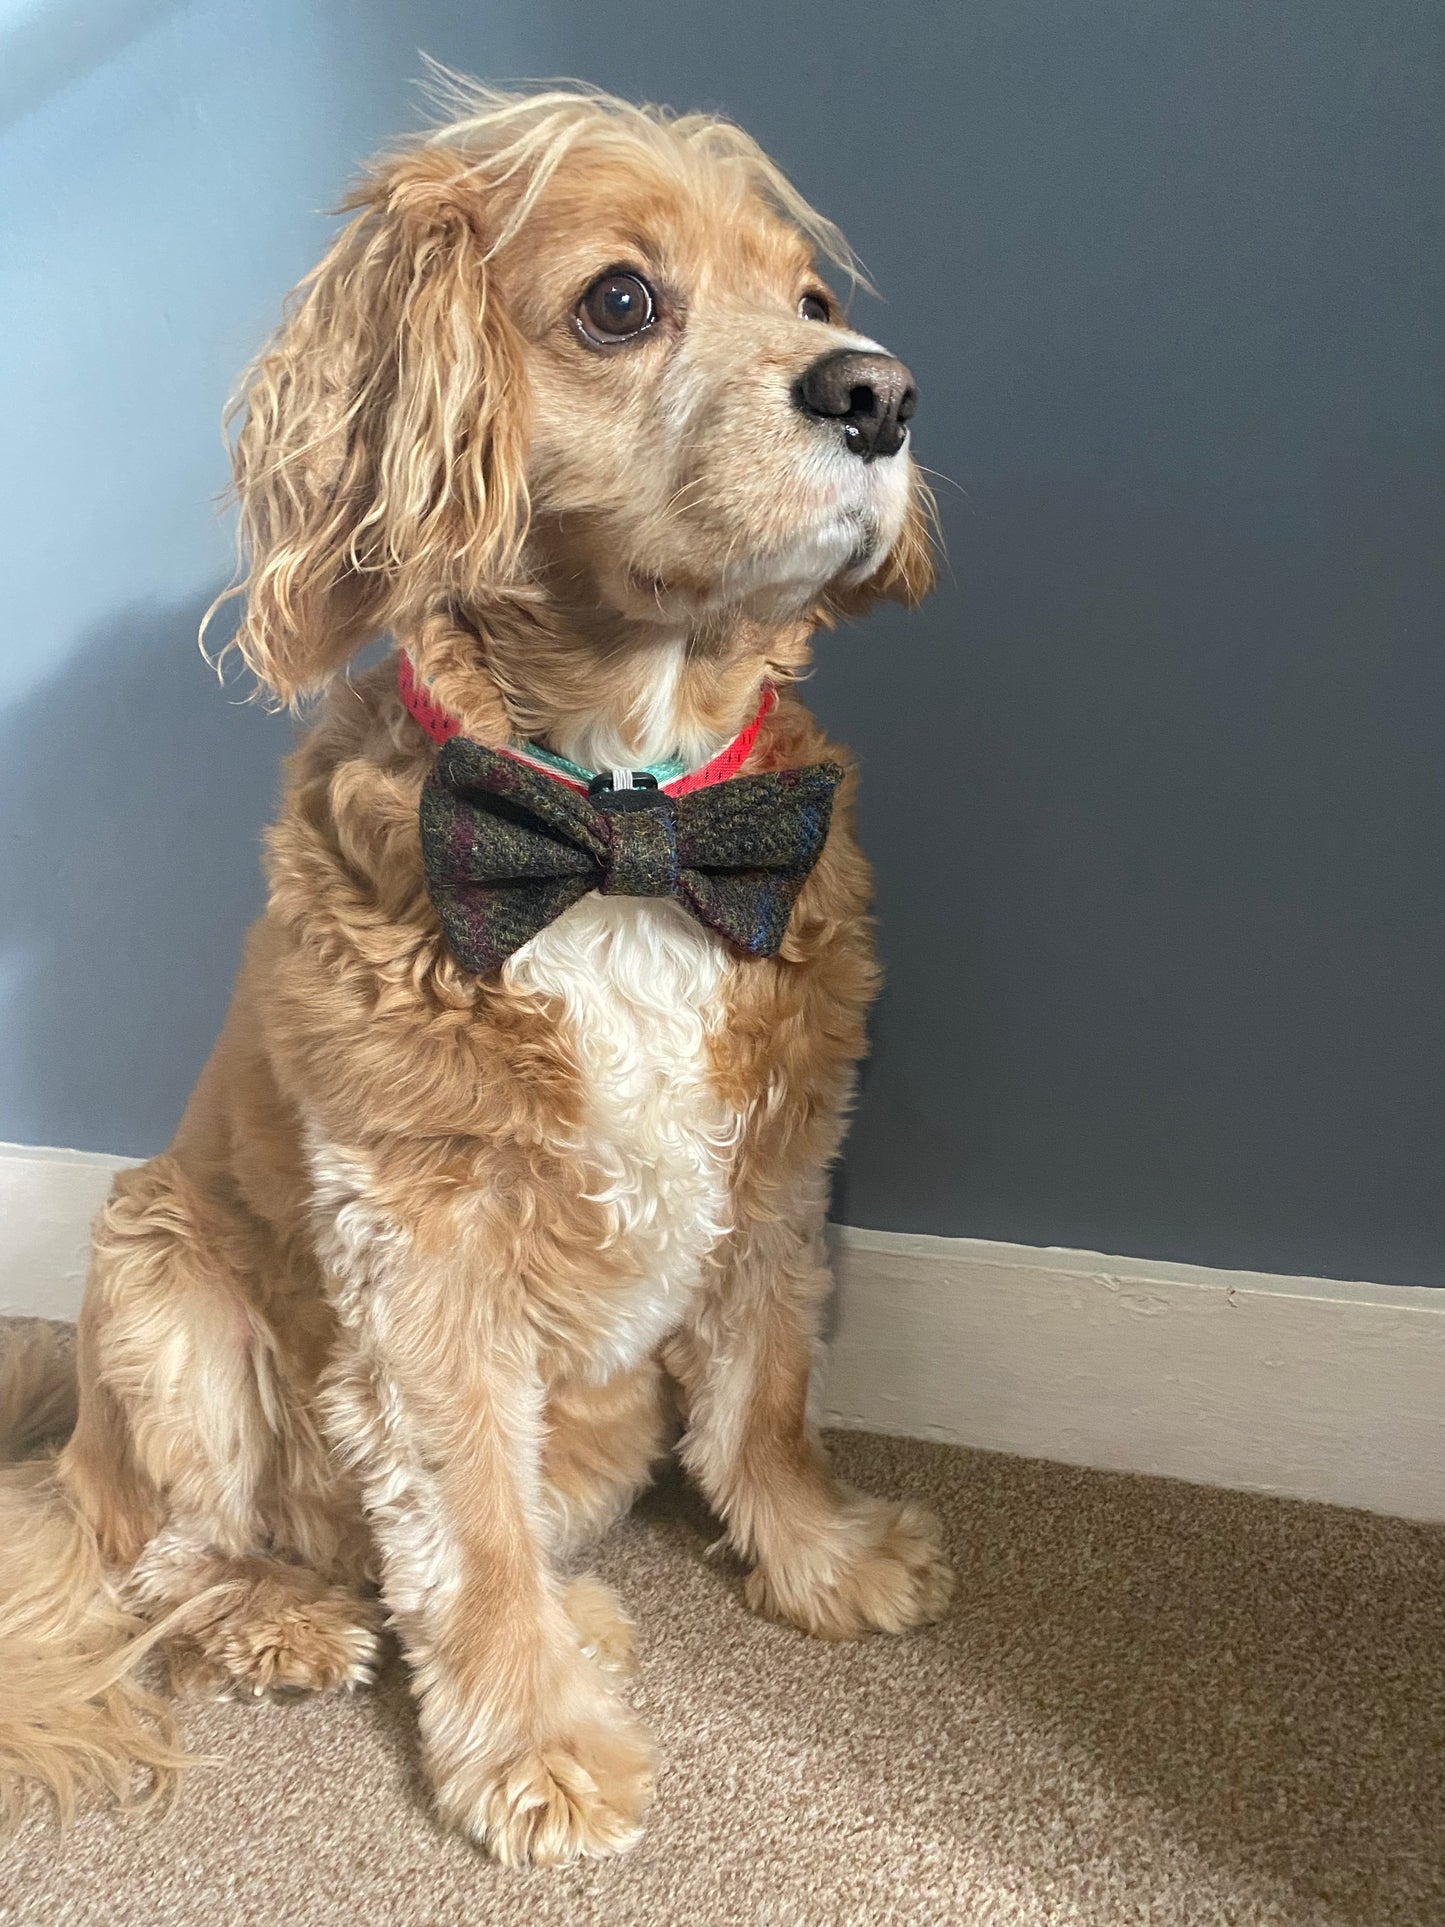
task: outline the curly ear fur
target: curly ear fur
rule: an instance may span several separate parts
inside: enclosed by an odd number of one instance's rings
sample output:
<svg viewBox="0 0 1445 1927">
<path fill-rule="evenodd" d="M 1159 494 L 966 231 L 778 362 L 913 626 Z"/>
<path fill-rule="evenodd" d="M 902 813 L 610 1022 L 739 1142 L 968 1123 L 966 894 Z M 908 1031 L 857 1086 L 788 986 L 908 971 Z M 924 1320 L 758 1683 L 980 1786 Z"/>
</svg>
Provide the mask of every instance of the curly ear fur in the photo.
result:
<svg viewBox="0 0 1445 1927">
<path fill-rule="evenodd" d="M 828 591 L 818 612 L 824 622 L 861 615 L 881 600 L 893 600 L 913 608 L 935 587 L 938 515 L 933 493 L 915 472 L 903 525 L 893 546 L 872 576 L 854 587 Z"/>
<path fill-rule="evenodd" d="M 526 370 L 522 342 L 496 297 L 489 269 L 483 191 L 454 156 L 433 149 L 383 163 L 345 205 L 361 209 L 299 290 L 280 333 L 251 369 L 234 412 L 243 416 L 233 455 L 247 602 L 234 645 L 257 678 L 287 703 L 318 687 L 363 643 L 441 592 L 475 598 L 514 567 L 528 516 L 525 471 Z"/>
</svg>

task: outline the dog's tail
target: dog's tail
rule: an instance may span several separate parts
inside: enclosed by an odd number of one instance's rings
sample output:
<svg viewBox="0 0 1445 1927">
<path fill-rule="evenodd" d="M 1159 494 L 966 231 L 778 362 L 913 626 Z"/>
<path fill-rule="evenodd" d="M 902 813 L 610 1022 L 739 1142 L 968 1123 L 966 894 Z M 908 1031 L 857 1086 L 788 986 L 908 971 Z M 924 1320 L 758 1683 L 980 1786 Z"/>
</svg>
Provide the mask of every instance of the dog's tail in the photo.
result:
<svg viewBox="0 0 1445 1927">
<path fill-rule="evenodd" d="M 150 1628 L 126 1610 L 104 1568 L 94 1533 L 68 1497 L 50 1457 L 0 1464 L 0 1825 L 12 1826 L 26 1809 L 33 1789 L 49 1789 L 64 1821 L 71 1817 L 82 1794 L 99 1791 L 127 1808 L 147 1807 L 167 1797 L 187 1757 L 176 1748 L 167 1707 L 135 1682 L 135 1668 L 156 1642 L 172 1630 L 181 1608 Z M 67 1433 L 75 1421 L 76 1383 L 73 1359 L 57 1328 L 38 1325 L 15 1333 L 0 1362 L 0 1460 L 12 1460 Z"/>
</svg>

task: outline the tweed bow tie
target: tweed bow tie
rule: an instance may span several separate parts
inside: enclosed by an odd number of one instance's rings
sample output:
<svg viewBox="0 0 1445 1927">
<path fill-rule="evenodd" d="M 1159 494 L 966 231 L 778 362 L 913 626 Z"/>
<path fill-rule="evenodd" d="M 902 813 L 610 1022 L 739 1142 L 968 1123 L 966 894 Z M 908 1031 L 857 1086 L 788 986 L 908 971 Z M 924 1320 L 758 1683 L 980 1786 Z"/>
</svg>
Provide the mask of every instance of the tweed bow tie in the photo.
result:
<svg viewBox="0 0 1445 1927">
<path fill-rule="evenodd" d="M 654 789 L 619 789 L 586 795 L 508 755 L 455 735 L 445 745 L 423 787 L 419 816 L 427 886 L 448 945 L 461 965 L 486 975 L 590 890 L 629 896 L 674 897 L 705 925 L 751 956 L 772 956 L 782 943 L 794 901 L 823 848 L 841 768 L 829 763 L 738 777 L 676 796 Z"/>
</svg>

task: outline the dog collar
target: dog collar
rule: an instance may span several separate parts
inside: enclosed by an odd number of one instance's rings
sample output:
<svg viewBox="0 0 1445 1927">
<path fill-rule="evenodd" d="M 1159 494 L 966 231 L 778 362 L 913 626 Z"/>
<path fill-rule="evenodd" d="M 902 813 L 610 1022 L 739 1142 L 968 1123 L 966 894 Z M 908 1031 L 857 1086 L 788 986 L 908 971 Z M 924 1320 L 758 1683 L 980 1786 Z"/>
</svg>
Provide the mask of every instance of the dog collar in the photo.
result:
<svg viewBox="0 0 1445 1927">
<path fill-rule="evenodd" d="M 724 781 L 738 772 L 753 747 L 765 718 L 778 701 L 773 684 L 764 683 L 756 715 L 728 745 L 702 767 L 689 771 L 684 763 L 660 763 L 629 771 L 591 772 L 535 742 L 504 747 L 499 753 L 543 772 L 572 790 L 595 794 L 594 784 L 618 791 L 655 788 L 675 798 Z M 432 698 L 418 675 L 406 649 L 398 651 L 397 686 L 405 707 L 424 732 L 439 745 L 462 733 L 461 722 Z"/>
</svg>

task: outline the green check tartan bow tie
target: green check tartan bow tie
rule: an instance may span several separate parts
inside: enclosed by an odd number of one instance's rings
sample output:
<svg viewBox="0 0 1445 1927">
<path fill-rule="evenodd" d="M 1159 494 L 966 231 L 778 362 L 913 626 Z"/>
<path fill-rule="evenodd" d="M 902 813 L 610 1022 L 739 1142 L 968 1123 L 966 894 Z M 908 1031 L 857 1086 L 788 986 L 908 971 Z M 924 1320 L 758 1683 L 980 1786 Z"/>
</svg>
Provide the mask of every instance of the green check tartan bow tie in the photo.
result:
<svg viewBox="0 0 1445 1927">
<path fill-rule="evenodd" d="M 616 895 L 675 898 L 701 922 L 750 957 L 772 956 L 783 940 L 795 899 L 823 849 L 842 768 L 829 763 L 731 778 L 675 797 L 654 788 L 599 789 L 600 778 L 587 795 L 502 752 L 455 735 L 446 742 L 424 784 L 419 811 L 426 884 L 448 946 L 465 969 L 486 976 L 590 890 Z"/>
</svg>

